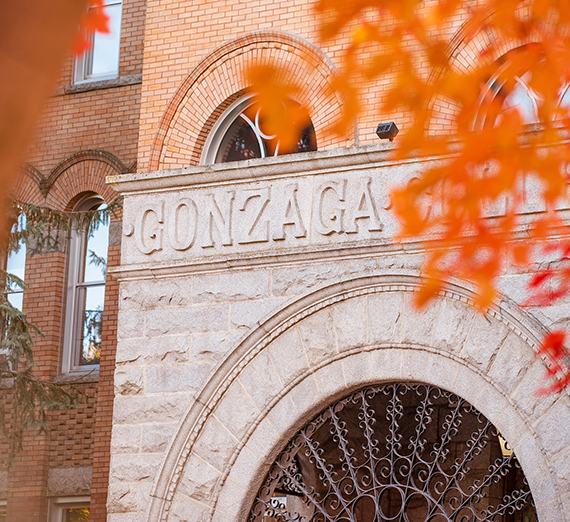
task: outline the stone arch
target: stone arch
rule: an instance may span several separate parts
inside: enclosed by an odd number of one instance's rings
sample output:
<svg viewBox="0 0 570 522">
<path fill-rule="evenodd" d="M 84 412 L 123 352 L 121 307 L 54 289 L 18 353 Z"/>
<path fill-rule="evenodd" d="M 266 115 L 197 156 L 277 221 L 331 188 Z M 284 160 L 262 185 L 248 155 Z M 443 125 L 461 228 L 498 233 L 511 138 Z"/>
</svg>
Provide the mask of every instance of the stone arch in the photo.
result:
<svg viewBox="0 0 570 522">
<path fill-rule="evenodd" d="M 419 277 L 407 275 L 386 275 L 359 278 L 332 285 L 299 299 L 259 325 L 222 362 L 196 398 L 173 441 L 154 487 L 147 520 L 246 521 L 247 513 L 272 461 L 298 429 L 327 404 L 368 384 L 396 381 L 424 382 L 451 391 L 469 401 L 495 425 L 514 448 L 531 487 L 541 522 L 557 522 L 565 519 L 561 485 L 570 478 L 570 433 L 561 433 L 554 426 L 570 423 L 570 401 L 567 395 L 540 397 L 535 396 L 545 364 L 534 356 L 542 331 L 540 324 L 505 300 L 481 315 L 474 310 L 471 291 L 451 284 L 424 313 L 412 308 L 413 293 L 419 288 Z"/>
<path fill-rule="evenodd" d="M 211 118 L 231 101 L 236 93 L 243 92 L 248 86 L 245 80 L 246 65 L 258 63 L 280 63 L 287 66 L 285 79 L 303 78 L 306 84 L 298 99 L 301 104 L 308 108 L 315 130 L 320 149 L 342 145 L 326 134 L 325 129 L 341 112 L 341 98 L 331 90 L 331 82 L 337 70 L 330 60 L 320 49 L 303 39 L 286 33 L 273 31 L 258 31 L 233 40 L 223 45 L 210 54 L 193 69 L 175 93 L 163 115 L 153 142 L 149 163 L 150 171 L 198 164 L 207 132 L 216 121 Z"/>
</svg>

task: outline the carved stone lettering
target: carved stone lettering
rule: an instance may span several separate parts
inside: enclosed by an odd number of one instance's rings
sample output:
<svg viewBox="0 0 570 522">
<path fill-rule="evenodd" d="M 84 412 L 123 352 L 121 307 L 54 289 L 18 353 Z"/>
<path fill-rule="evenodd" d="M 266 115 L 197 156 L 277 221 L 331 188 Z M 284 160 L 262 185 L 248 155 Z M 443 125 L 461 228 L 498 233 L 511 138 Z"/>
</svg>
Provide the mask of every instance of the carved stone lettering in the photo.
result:
<svg viewBox="0 0 570 522">
<path fill-rule="evenodd" d="M 357 192 L 357 197 L 345 230 L 346 233 L 357 233 L 359 225 L 357 221 L 367 219 L 367 231 L 382 231 L 382 225 L 379 220 L 377 211 L 371 191 L 371 177 L 360 178 L 359 188 Z"/>
<path fill-rule="evenodd" d="M 171 211 L 168 218 L 168 235 L 170 244 L 175 250 L 182 251 L 190 249 L 193 245 L 196 239 L 198 220 L 198 209 L 195 202 L 189 198 L 181 198 Z"/>
<path fill-rule="evenodd" d="M 164 201 L 160 201 L 162 202 L 149 204 L 146 210 L 140 214 L 135 227 L 135 239 L 138 249 L 144 254 L 150 255 L 154 252 L 162 250 L 164 215 Z"/>
<path fill-rule="evenodd" d="M 316 231 L 324 235 L 329 235 L 333 233 L 342 233 L 344 228 L 345 201 L 347 180 L 344 179 L 338 182 L 326 182 L 319 186 L 316 192 L 313 220 Z"/>
<path fill-rule="evenodd" d="M 275 228 L 273 237 L 274 241 L 285 240 L 285 229 L 290 226 L 293 227 L 293 236 L 297 238 L 306 237 L 307 232 L 303 223 L 296 195 L 298 188 L 298 184 L 290 184 L 285 187 L 285 191 L 281 216 L 277 222 Z"/>
<path fill-rule="evenodd" d="M 228 191 L 223 195 L 219 195 L 218 199 L 214 194 L 207 194 L 205 200 L 206 202 L 204 211 L 205 215 L 205 224 L 202 244 L 202 248 L 214 247 L 214 230 L 222 245 L 229 246 L 233 244 L 231 227 L 232 221 L 232 210 L 235 193 L 232 191 Z"/>
<path fill-rule="evenodd" d="M 239 231 L 242 236 L 237 242 L 243 244 L 269 241 L 269 232 L 270 224 L 269 220 L 265 215 L 265 211 L 271 201 L 271 187 L 249 190 L 244 190 L 237 194 L 237 205 L 239 210 L 243 215 L 244 221 Z"/>
</svg>

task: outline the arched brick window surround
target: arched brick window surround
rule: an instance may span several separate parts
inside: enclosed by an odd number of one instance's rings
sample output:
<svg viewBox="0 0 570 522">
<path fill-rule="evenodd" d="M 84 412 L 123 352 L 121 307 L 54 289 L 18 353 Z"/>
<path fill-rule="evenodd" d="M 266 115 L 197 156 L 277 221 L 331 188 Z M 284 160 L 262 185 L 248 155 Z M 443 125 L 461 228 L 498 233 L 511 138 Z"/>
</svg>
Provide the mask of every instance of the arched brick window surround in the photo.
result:
<svg viewBox="0 0 570 522">
<path fill-rule="evenodd" d="M 108 152 L 100 150 L 87 150 L 75 153 L 61 162 L 46 176 L 31 165 L 24 165 L 21 169 L 21 174 L 13 190 L 14 195 L 17 200 L 60 210 L 71 211 L 78 195 L 89 193 L 95 193 L 100 195 L 108 202 L 112 201 L 117 194 L 105 181 L 107 176 L 129 172 L 131 169 L 125 165 L 115 156 Z"/>
<path fill-rule="evenodd" d="M 315 129 L 319 149 L 349 145 L 346 140 L 340 144 L 337 138 L 324 131 L 340 114 L 342 103 L 339 95 L 334 93 L 330 86 L 336 70 L 329 58 L 319 49 L 302 38 L 285 33 L 270 31 L 259 31 L 233 40 L 221 46 L 199 63 L 182 83 L 174 95 L 162 117 L 153 143 L 149 164 L 150 171 L 198 164 L 206 136 L 217 119 L 211 115 L 218 115 L 247 89 L 245 75 L 248 65 L 264 63 L 282 64 L 286 66 L 286 79 L 295 80 L 302 77 L 305 83 L 304 88 L 297 101 L 308 109 Z"/>
<path fill-rule="evenodd" d="M 500 35 L 490 29 L 486 22 L 493 14 L 492 8 L 487 8 L 482 20 L 468 20 L 460 27 L 449 41 L 446 51 L 451 70 L 459 74 L 466 74 L 472 69 L 481 65 L 487 65 L 500 61 L 515 49 L 540 41 L 537 34 L 530 33 L 523 39 L 505 39 Z M 453 101 L 441 96 L 435 96 L 430 102 L 434 114 L 430 123 L 430 132 L 437 134 L 448 134 L 454 131 L 451 125 L 453 118 L 448 112 L 454 109 Z M 431 71 L 428 83 L 434 84 L 442 73 L 442 68 L 435 68 Z M 482 52 L 482 50 L 490 50 L 493 52 Z M 437 111 L 443 107 L 443 111 Z"/>
<path fill-rule="evenodd" d="M 219 365 L 186 414 L 167 454 L 152 493 L 146 521 L 200 520 L 246 522 L 249 509 L 270 465 L 292 435 L 326 405 L 370 383 L 402 381 L 424 382 L 452 391 L 469 401 L 498 428 L 514 449 L 530 485 L 541 522 L 566 521 L 570 496 L 563 486 L 570 478 L 570 432 L 560 428 L 570 423 L 570 400 L 567 394 L 538 397 L 535 392 L 541 385 L 545 364 L 534 355 L 543 331 L 538 322 L 506 299 L 483 314 L 474 311 L 472 292 L 453 283 L 423 312 L 414 311 L 411 300 L 420 283 L 418 275 L 394 274 L 356 278 L 323 288 L 292 303 L 259 324 Z"/>
</svg>

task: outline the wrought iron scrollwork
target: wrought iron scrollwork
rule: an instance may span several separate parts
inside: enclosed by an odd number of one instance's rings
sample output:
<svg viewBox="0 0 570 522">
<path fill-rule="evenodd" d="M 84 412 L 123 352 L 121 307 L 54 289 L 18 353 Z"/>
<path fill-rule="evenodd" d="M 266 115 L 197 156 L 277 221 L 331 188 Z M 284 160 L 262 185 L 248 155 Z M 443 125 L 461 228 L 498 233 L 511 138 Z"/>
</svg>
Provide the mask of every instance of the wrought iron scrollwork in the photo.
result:
<svg viewBox="0 0 570 522">
<path fill-rule="evenodd" d="M 469 403 L 452 393 L 424 384 L 395 383 L 362 389 L 329 406 L 297 433 L 274 462 L 250 512 L 249 522 L 502 522 L 519 520 L 521 511 L 533 512 L 531 492 L 513 452 L 503 456 L 498 440 L 498 433 L 491 423 Z"/>
</svg>

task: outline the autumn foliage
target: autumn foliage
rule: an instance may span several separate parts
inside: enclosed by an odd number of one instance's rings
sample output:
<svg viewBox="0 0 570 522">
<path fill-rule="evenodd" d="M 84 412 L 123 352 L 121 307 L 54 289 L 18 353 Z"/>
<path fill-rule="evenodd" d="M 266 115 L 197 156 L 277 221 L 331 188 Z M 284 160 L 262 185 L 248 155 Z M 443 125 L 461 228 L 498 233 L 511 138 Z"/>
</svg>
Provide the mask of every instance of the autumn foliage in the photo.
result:
<svg viewBox="0 0 570 522">
<path fill-rule="evenodd" d="M 538 272 L 529 285 L 528 306 L 543 306 L 570 294 L 570 242 L 553 240 L 566 228 L 560 216 L 561 201 L 566 197 L 568 177 L 570 117 L 564 95 L 570 83 L 570 2 L 558 0 L 495 0 L 481 1 L 443 0 L 426 2 L 422 0 L 318 0 L 315 7 L 321 15 L 321 37 L 325 43 L 349 35 L 341 75 L 333 80 L 333 86 L 345 99 L 343 116 L 334 123 L 334 132 L 347 132 L 359 112 L 359 93 L 365 83 L 389 73 L 393 79 L 387 92 L 382 93 L 378 121 L 386 121 L 392 113 L 409 114 L 411 123 L 402 129 L 393 152 L 395 158 L 422 157 L 433 158 L 414 181 L 392 192 L 393 207 L 401 223 L 401 240 L 423 238 L 431 241 L 422 267 L 426 282 L 416 298 L 420 307 L 441 291 L 451 276 L 471 280 L 477 289 L 477 305 L 484 310 L 497 298 L 497 279 L 508 263 L 525 267 L 540 261 L 540 257 L 558 255 L 557 260 Z M 570 361 L 562 333 L 556 332 L 546 337 L 540 350 L 552 363 L 548 374 L 555 382 L 547 391 L 559 390 L 570 382 Z M 468 67 L 459 67 L 454 58 L 460 49 L 470 45 L 477 51 Z M 449 123 L 445 130 L 436 124 L 444 106 Z M 268 92 L 267 81 L 253 81 L 253 91 Z M 454 36 L 448 31 L 456 19 L 466 20 Z M 300 86 L 280 86 L 281 93 L 297 90 Z M 527 106 L 516 97 L 527 96 Z M 535 113 L 529 116 L 530 103 Z"/>
</svg>

